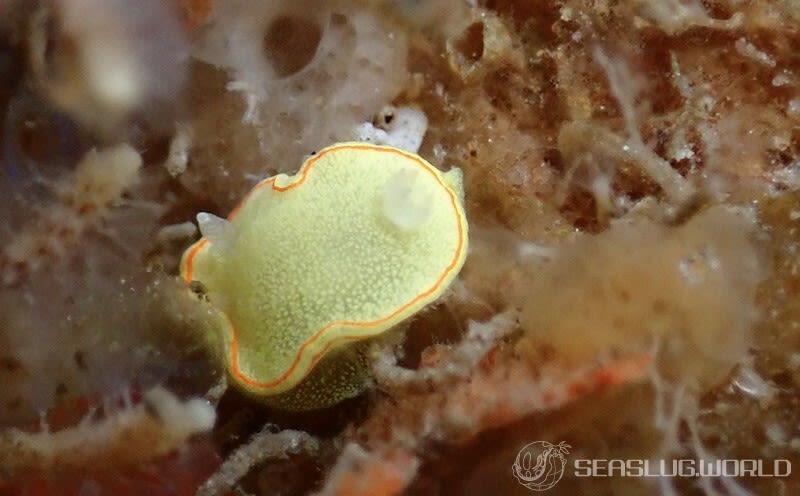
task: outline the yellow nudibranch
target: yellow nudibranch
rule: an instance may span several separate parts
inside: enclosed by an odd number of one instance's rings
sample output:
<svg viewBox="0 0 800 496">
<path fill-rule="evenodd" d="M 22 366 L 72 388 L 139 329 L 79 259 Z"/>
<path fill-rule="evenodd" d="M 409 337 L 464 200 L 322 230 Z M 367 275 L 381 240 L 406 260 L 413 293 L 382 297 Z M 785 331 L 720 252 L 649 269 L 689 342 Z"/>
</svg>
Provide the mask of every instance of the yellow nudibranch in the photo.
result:
<svg viewBox="0 0 800 496">
<path fill-rule="evenodd" d="M 282 174 L 260 181 L 226 220 L 203 212 L 197 218 L 203 237 L 184 253 L 180 271 L 185 282 L 199 281 L 212 305 L 222 314 L 222 351 L 229 376 L 238 387 L 268 403 L 294 410 L 323 408 L 362 392 L 369 378 L 363 352 L 365 342 L 384 333 L 440 296 L 460 271 L 466 255 L 468 227 L 463 206 L 463 182 L 459 168 L 443 173 L 415 154 L 391 147 L 360 143 L 338 143 L 308 158 L 294 177 Z"/>
</svg>

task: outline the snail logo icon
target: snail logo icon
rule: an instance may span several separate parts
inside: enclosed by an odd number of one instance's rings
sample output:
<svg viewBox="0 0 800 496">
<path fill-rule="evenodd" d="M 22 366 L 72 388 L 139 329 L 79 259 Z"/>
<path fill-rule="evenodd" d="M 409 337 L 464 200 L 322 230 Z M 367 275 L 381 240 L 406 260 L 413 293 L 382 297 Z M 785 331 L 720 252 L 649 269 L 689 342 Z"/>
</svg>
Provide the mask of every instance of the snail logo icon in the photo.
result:
<svg viewBox="0 0 800 496">
<path fill-rule="evenodd" d="M 521 485 L 533 491 L 543 491 L 553 488 L 561 479 L 567 464 L 565 455 L 569 453 L 570 445 L 563 441 L 556 445 L 543 441 L 536 441 L 526 445 L 520 450 L 512 467 L 513 474 Z"/>
</svg>

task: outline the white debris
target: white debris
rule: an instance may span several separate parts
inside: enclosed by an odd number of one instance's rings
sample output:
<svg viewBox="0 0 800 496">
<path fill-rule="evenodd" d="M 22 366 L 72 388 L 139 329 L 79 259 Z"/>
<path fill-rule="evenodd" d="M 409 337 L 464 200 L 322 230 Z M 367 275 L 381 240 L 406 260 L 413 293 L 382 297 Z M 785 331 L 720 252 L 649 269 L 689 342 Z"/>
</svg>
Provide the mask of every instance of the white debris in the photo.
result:
<svg viewBox="0 0 800 496">
<path fill-rule="evenodd" d="M 175 134 L 170 142 L 169 153 L 164 165 L 168 172 L 172 177 L 176 177 L 184 172 L 187 168 L 189 153 L 192 143 L 190 130 L 185 125 L 178 125 Z"/>
<path fill-rule="evenodd" d="M 378 116 L 376 124 L 368 122 L 357 125 L 353 130 L 353 138 L 357 141 L 369 142 L 382 145 L 390 145 L 408 151 L 416 153 L 421 146 L 428 124 L 427 118 L 421 110 L 411 107 L 385 107 Z"/>
</svg>

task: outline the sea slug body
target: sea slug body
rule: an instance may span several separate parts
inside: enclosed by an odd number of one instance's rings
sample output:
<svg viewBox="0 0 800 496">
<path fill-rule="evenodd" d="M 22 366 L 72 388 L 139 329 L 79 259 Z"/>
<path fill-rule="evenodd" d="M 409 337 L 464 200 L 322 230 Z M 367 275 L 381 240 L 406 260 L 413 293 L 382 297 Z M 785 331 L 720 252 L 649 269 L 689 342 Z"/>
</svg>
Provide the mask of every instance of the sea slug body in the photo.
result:
<svg viewBox="0 0 800 496">
<path fill-rule="evenodd" d="M 466 257 L 468 228 L 463 205 L 462 177 L 459 168 L 443 173 L 415 154 L 391 147 L 356 142 L 332 145 L 311 156 L 294 176 L 280 174 L 258 183 L 226 220 L 204 212 L 197 216 L 204 237 L 184 252 L 180 274 L 187 283 L 200 282 L 211 304 L 224 314 L 222 353 L 232 381 L 247 392 L 279 407 L 299 410 L 325 407 L 362 392 L 368 376 L 361 351 L 366 340 L 379 336 L 438 298 L 456 277 Z"/>
</svg>

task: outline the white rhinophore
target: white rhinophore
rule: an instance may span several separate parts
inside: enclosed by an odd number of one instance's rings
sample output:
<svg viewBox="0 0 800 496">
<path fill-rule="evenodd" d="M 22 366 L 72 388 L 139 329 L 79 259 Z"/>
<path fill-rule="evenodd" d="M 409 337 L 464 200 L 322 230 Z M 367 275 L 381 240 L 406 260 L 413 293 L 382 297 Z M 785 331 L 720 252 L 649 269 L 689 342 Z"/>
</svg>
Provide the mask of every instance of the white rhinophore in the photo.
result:
<svg viewBox="0 0 800 496">
<path fill-rule="evenodd" d="M 235 235 L 231 223 L 225 219 L 206 212 L 199 212 L 196 217 L 200 231 L 203 237 L 207 238 L 213 250 L 219 253 L 223 253 L 229 249 Z"/>
</svg>

